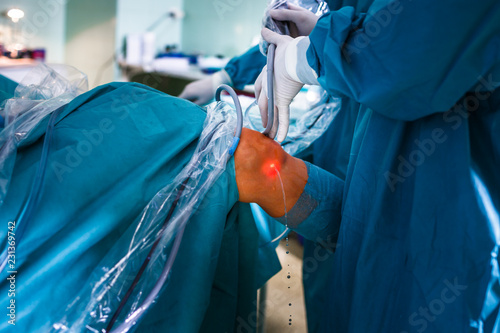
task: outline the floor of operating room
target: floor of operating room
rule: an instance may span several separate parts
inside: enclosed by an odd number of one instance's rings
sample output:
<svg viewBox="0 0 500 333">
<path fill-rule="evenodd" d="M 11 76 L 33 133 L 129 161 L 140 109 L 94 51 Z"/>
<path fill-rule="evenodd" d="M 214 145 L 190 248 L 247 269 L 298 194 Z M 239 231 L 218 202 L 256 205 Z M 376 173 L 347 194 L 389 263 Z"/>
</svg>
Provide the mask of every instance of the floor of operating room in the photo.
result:
<svg viewBox="0 0 500 333">
<path fill-rule="evenodd" d="M 281 240 L 276 250 L 282 266 L 281 270 L 266 283 L 266 312 L 263 332 L 307 332 L 305 313 L 304 296 L 302 281 L 302 269 L 303 247 L 298 241 L 295 234 L 292 233 L 289 238 L 289 245 L 287 248 L 285 239 Z M 286 278 L 290 274 L 290 279 Z M 291 319 L 292 325 L 289 325 Z M 293 305 L 289 306 L 290 302 Z M 289 251 L 288 255 L 285 253 Z"/>
</svg>

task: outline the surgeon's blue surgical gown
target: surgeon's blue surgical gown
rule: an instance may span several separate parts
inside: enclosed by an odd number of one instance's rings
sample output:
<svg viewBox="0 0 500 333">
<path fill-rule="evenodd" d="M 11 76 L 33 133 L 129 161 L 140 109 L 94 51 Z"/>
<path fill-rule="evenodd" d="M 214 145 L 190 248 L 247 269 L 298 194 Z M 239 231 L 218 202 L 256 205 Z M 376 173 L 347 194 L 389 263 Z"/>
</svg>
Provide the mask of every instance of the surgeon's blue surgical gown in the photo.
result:
<svg viewBox="0 0 500 333">
<path fill-rule="evenodd" d="M 326 15 L 312 34 L 308 61 L 320 75 L 320 82 L 331 94 L 343 96 L 343 113 L 336 118 L 327 133 L 315 143 L 314 163 L 346 180 L 342 206 L 342 221 L 335 255 L 327 254 L 321 245 L 305 242 L 304 280 L 309 329 L 313 332 L 354 332 L 493 331 L 498 309 L 494 290 L 497 280 L 498 211 L 500 182 L 496 174 L 499 167 L 499 114 L 496 67 L 498 60 L 498 9 L 492 1 L 478 5 L 471 2 L 422 3 L 377 1 L 328 1 L 333 13 Z M 465 102 L 472 103 L 471 114 L 459 106 Z M 469 90 L 481 104 L 475 106 L 473 97 L 464 98 Z"/>
<path fill-rule="evenodd" d="M 474 2 L 470 1 L 375 1 L 371 15 L 357 15 L 353 8 L 345 7 L 322 17 L 310 36 L 312 44 L 308 51 L 308 61 L 318 74 L 320 84 L 333 95 L 340 95 L 362 104 L 355 114 L 355 121 L 344 185 L 340 230 L 330 272 L 331 279 L 325 292 L 327 303 L 318 332 L 495 332 L 500 329 L 497 322 L 498 302 L 498 262 L 500 191 L 500 90 L 500 4 L 495 1 Z M 328 148 L 335 152 L 337 147 L 332 145 Z"/>
</svg>

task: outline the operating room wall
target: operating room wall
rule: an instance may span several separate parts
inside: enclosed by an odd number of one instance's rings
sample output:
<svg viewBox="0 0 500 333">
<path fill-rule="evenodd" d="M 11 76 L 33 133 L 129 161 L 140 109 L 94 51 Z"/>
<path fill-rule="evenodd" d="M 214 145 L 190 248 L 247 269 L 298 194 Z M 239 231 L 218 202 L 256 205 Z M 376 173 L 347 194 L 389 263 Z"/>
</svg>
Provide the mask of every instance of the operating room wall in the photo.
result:
<svg viewBox="0 0 500 333">
<path fill-rule="evenodd" d="M 66 63 L 75 67 L 84 73 L 88 75 L 90 88 L 112 81 L 114 76 L 114 69 L 113 62 L 115 51 L 115 36 L 117 4 L 116 0 L 89 0 L 81 1 L 73 0 L 67 2 L 66 29 Z"/>
<path fill-rule="evenodd" d="M 156 22 L 155 27 L 149 31 L 155 33 L 156 46 L 157 52 L 162 51 L 166 45 L 176 45 L 180 47 L 181 39 L 182 19 L 174 19 L 166 16 L 167 13 L 174 10 L 182 10 L 183 4 L 183 0 L 118 0 L 117 7 L 116 48 L 121 50 L 126 36 L 131 33 L 143 33 Z"/>
<path fill-rule="evenodd" d="M 60 0 L 0 0 L 0 13 L 12 8 L 19 8 L 25 12 L 25 17 L 19 21 L 19 38 L 22 44 L 29 48 L 42 48 L 46 49 L 46 61 L 52 63 L 61 63 L 64 59 L 64 45 L 65 41 L 64 28 L 66 17 L 66 1 Z M 0 19 L 0 29 L 3 37 L 10 32 L 12 26 L 12 22 L 6 18 Z"/>
<path fill-rule="evenodd" d="M 261 21 L 267 4 L 267 0 L 212 0 L 208 1 L 200 0 L 184 0 L 184 8 L 186 15 L 183 22 L 182 39 L 183 51 L 212 55 L 221 54 L 225 56 L 234 56 L 244 52 L 255 41 L 255 37 L 260 35 Z"/>
</svg>

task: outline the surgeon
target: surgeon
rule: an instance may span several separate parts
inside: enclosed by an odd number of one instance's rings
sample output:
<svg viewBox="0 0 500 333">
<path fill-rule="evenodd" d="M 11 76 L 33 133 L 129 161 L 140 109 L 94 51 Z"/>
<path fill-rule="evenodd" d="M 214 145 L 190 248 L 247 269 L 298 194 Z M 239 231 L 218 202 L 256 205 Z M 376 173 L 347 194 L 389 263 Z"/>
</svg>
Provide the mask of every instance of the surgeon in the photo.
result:
<svg viewBox="0 0 500 333">
<path fill-rule="evenodd" d="M 357 14 L 353 7 L 345 7 L 324 16 L 318 21 L 309 37 L 295 39 L 263 30 L 263 38 L 277 46 L 275 65 L 275 104 L 280 115 L 277 139 L 281 141 L 286 137 L 289 103 L 304 84 L 320 84 L 332 94 L 344 96 L 360 103 L 344 183 L 307 166 L 307 184 L 290 212 L 288 220 L 309 238 L 324 231 L 331 234 L 338 225 L 338 236 L 329 289 L 324 291 L 330 301 L 318 332 L 469 332 L 498 332 L 498 297 L 495 286 L 498 282 L 498 265 L 500 182 L 497 170 L 500 162 L 500 93 L 498 89 L 500 78 L 498 45 L 500 33 L 500 5 L 494 1 L 475 2 L 385 1 L 372 5 L 366 16 Z M 317 211 L 297 208 L 316 187 L 333 207 L 312 219 L 319 220 L 319 227 L 310 219 Z M 265 68 L 256 85 L 261 113 L 266 109 Z M 297 219 L 293 211 L 306 213 Z M 316 176 L 321 180 L 321 185 L 314 185 Z M 325 219 L 330 221 L 330 227 L 323 225 Z M 323 207 L 319 198 L 316 207 Z"/>
<path fill-rule="evenodd" d="M 214 98 L 216 90 L 221 84 L 227 84 L 237 89 L 243 89 L 245 85 L 254 83 L 266 63 L 266 59 L 260 52 L 258 45 L 252 47 L 243 54 L 239 56 L 232 58 L 223 70 L 215 73 L 206 78 L 188 84 L 178 97 L 189 100 L 199 105 L 207 104 Z"/>
<path fill-rule="evenodd" d="M 324 238 L 319 237 L 313 240 L 304 239 L 303 272 L 303 279 L 308 331 L 316 333 L 323 318 L 323 311 L 327 300 L 323 290 L 329 285 L 336 235 Z M 326 170 L 343 179 L 345 178 L 354 128 L 359 105 L 356 101 L 344 96 L 341 103 L 342 110 L 335 118 L 325 134 L 313 144 L 313 156 L 308 156 L 307 160 L 312 160 L 314 164 Z M 244 54 L 231 60 L 221 74 L 215 74 L 210 78 L 197 81 L 188 85 L 180 97 L 188 98 L 196 102 L 208 102 L 212 97 L 220 77 L 228 77 L 224 72 L 231 73 L 232 81 L 242 83 L 235 87 L 241 89 L 246 84 L 253 84 L 265 63 L 265 59 L 257 47 L 253 47 Z M 276 21 L 288 21 L 292 37 L 308 36 L 314 27 L 319 17 L 304 9 L 289 2 L 288 6 L 293 10 L 271 10 L 270 14 Z M 347 5 L 355 6 L 358 13 L 366 12 L 372 0 L 348 1 L 329 1 L 330 10 L 335 10 Z M 269 263 L 270 253 L 263 251 L 260 256 L 267 259 L 259 269 L 264 277 L 273 270 Z M 335 152 L 327 149 L 330 145 L 336 146 Z M 206 100 L 200 97 L 206 95 Z M 222 83 L 232 84 L 226 81 Z"/>
</svg>

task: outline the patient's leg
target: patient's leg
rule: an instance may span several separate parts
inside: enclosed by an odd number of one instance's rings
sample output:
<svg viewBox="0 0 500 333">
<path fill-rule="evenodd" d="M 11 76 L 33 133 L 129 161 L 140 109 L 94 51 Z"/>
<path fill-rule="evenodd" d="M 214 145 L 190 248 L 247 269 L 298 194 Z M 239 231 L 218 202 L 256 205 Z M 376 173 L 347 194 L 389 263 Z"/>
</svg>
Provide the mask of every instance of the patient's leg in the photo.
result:
<svg viewBox="0 0 500 333">
<path fill-rule="evenodd" d="M 257 132 L 246 129 L 242 133 L 241 142 L 235 154 L 235 170 L 240 202 L 256 202 L 272 217 L 294 229 L 307 238 L 315 241 L 328 239 L 329 244 L 334 244 L 339 229 L 341 217 L 341 207 L 344 182 L 337 177 L 313 165 L 291 156 L 284 151 L 278 143 Z M 285 219 L 285 203 L 278 173 L 283 183 L 285 193 L 287 214 Z"/>
</svg>

